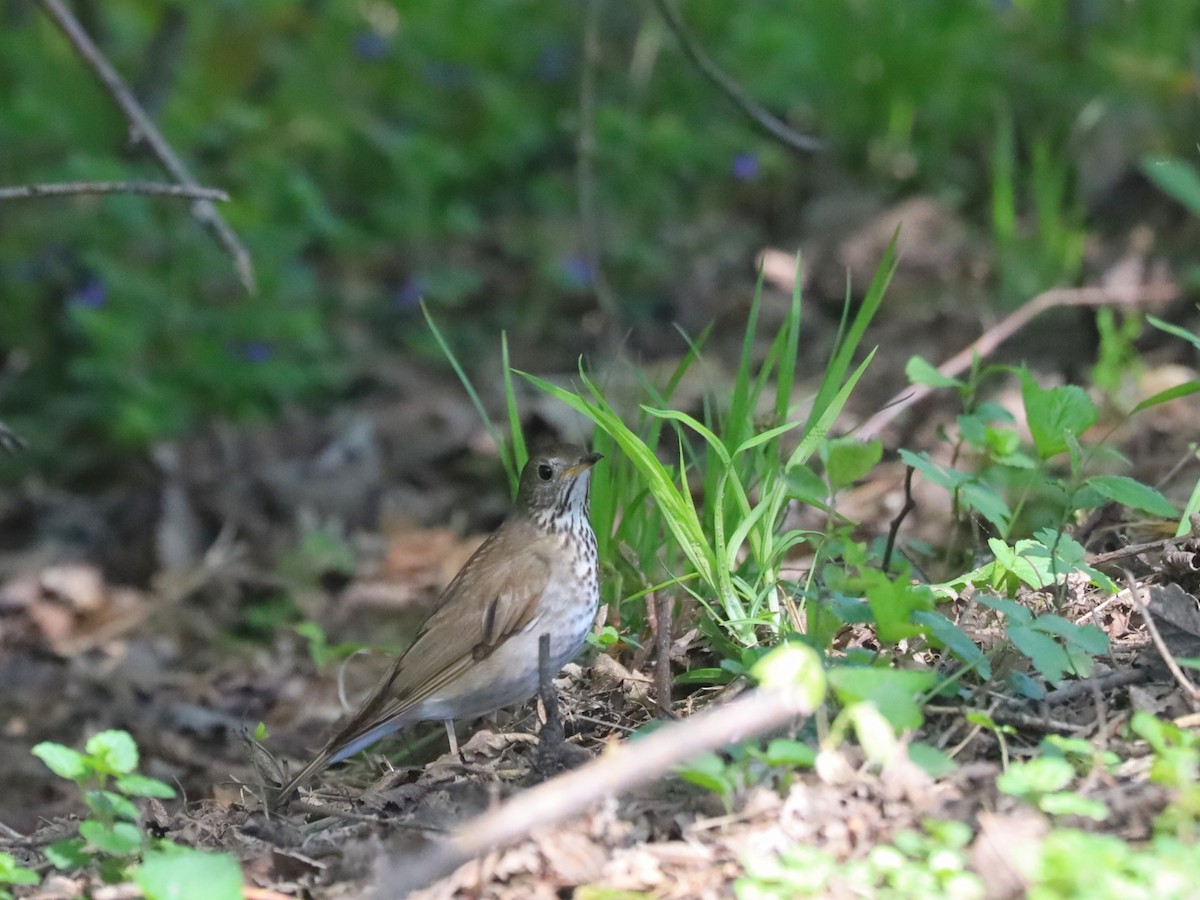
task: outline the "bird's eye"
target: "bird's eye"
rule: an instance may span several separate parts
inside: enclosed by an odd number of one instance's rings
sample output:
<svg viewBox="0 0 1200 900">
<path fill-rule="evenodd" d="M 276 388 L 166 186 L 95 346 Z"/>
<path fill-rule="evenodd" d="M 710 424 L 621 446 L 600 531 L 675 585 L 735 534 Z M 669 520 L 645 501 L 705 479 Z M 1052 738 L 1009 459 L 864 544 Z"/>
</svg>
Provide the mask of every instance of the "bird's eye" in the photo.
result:
<svg viewBox="0 0 1200 900">
<path fill-rule="evenodd" d="M 537 473 L 539 478 L 543 481 L 550 481 L 553 473 L 551 467 L 547 464 L 542 464 L 538 465 Z"/>
</svg>

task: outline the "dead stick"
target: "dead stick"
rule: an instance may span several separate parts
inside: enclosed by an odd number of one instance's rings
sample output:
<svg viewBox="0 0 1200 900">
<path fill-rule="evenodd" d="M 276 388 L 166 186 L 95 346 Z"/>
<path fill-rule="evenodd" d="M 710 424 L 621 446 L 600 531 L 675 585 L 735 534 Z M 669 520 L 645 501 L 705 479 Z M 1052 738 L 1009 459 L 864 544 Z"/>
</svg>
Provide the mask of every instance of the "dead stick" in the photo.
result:
<svg viewBox="0 0 1200 900">
<path fill-rule="evenodd" d="M 392 874 L 405 883 L 389 887 L 413 889 L 431 883 L 474 857 L 524 838 L 534 829 L 550 826 L 580 815 L 607 796 L 621 794 L 662 777 L 678 765 L 703 752 L 770 731 L 813 711 L 800 691 L 756 691 L 722 706 L 712 707 L 685 720 L 669 723 L 642 738 L 636 738 L 607 750 L 600 758 L 521 793 L 494 809 L 467 822 L 434 849 L 423 851 L 419 859 L 403 859 Z"/>
<path fill-rule="evenodd" d="M 88 35 L 63 0 L 39 0 L 43 7 L 96 76 L 132 125 L 136 139 L 145 141 L 162 166 L 179 184 L 193 188 L 201 187 L 166 140 L 112 65 Z M 192 209 L 193 216 L 207 226 L 230 255 L 241 280 L 249 293 L 256 291 L 253 264 L 250 253 L 210 200 L 196 200 Z"/>
<path fill-rule="evenodd" d="M 1050 289 L 1039 294 L 988 330 L 976 340 L 938 368 L 939 373 L 948 377 L 956 377 L 969 369 L 975 357 L 987 358 L 1002 344 L 1047 310 L 1060 307 L 1134 306 L 1169 302 L 1178 296 L 1180 289 L 1173 283 L 1148 285 L 1135 291 L 1115 291 L 1098 287 Z M 901 413 L 929 395 L 935 389 L 925 385 L 914 385 L 899 393 L 855 432 L 858 437 L 865 440 L 875 437 Z"/>
<path fill-rule="evenodd" d="M 198 200 L 226 201 L 230 199 L 228 193 L 219 189 L 179 184 L 169 184 L 149 182 L 68 182 L 64 183 L 47 183 L 0 187 L 0 201 L 80 195 L 107 194 L 113 193 L 176 197 Z"/>
</svg>

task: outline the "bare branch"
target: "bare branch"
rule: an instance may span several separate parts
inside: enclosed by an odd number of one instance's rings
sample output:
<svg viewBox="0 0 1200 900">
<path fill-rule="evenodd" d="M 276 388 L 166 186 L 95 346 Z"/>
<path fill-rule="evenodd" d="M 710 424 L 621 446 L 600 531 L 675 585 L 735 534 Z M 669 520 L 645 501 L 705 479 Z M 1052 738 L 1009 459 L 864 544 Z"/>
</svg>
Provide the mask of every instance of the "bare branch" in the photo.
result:
<svg viewBox="0 0 1200 900">
<path fill-rule="evenodd" d="M 191 188 L 201 187 L 176 154 L 112 65 L 87 34 L 63 0 L 39 0 L 42 6 L 88 65 L 132 125 L 134 139 L 144 141 L 165 170 L 181 185 Z M 235 269 L 248 292 L 254 293 L 256 289 L 253 262 L 247 249 L 210 200 L 196 200 L 192 208 L 192 215 L 209 228 L 234 261 Z"/>
<path fill-rule="evenodd" d="M 1010 314 L 949 360 L 938 367 L 937 372 L 948 377 L 956 377 L 969 369 L 975 357 L 987 358 L 1002 344 L 1043 313 L 1053 308 L 1118 306 L 1138 308 L 1145 305 L 1169 302 L 1179 295 L 1179 287 L 1172 282 L 1160 283 L 1153 282 L 1131 291 L 1119 291 L 1101 287 L 1057 288 L 1044 291 Z M 914 385 L 903 390 L 855 431 L 856 435 L 865 441 L 877 436 L 898 416 L 933 392 L 933 388 L 926 385 Z"/>
<path fill-rule="evenodd" d="M 653 0 L 655 6 L 679 42 L 685 54 L 700 71 L 706 77 L 761 129 L 774 139 L 796 151 L 811 152 L 821 149 L 823 144 L 817 139 L 799 132 L 782 122 L 760 104 L 731 76 L 719 67 L 699 44 L 670 0 Z"/>
<path fill-rule="evenodd" d="M 228 193 L 220 189 L 186 185 L 148 182 L 68 182 L 21 185 L 0 188 L 0 201 L 76 195 L 111 194 L 129 194 L 174 197 L 198 200 L 226 201 L 230 199 Z"/>
<path fill-rule="evenodd" d="M 448 873 L 466 861 L 495 848 L 518 841 L 537 828 L 550 826 L 581 814 L 609 795 L 620 794 L 664 776 L 678 765 L 702 753 L 779 728 L 800 716 L 813 713 L 799 691 L 765 691 L 759 690 L 721 706 L 709 708 L 685 720 L 669 723 L 647 735 L 610 748 L 600 757 L 583 766 L 521 792 L 503 804 L 464 823 L 444 842 L 422 851 L 419 858 L 399 860 L 391 876 L 404 884 L 389 884 L 390 888 L 416 889 Z"/>
</svg>

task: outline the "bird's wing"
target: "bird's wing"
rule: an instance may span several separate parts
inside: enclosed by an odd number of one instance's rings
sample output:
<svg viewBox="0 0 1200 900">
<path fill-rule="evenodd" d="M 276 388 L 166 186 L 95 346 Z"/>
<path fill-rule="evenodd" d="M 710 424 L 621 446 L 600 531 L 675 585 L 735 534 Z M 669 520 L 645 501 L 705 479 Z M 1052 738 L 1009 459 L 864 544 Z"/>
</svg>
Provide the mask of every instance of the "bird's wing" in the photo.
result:
<svg viewBox="0 0 1200 900">
<path fill-rule="evenodd" d="M 511 541 L 500 547 L 489 538 L 444 592 L 437 610 L 426 620 L 414 642 L 396 662 L 391 671 L 350 720 L 326 745 L 329 757 L 391 719 L 398 718 L 447 686 L 514 634 L 526 627 L 535 618 L 540 600 L 551 573 L 550 538 L 535 533 L 514 552 Z"/>
</svg>

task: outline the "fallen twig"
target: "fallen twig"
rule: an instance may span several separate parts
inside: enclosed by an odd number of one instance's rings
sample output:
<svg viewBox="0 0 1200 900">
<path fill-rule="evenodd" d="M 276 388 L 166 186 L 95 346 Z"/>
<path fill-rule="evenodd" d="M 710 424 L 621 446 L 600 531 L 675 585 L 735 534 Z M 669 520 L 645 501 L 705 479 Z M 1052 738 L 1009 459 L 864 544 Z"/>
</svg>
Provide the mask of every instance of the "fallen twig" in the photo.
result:
<svg viewBox="0 0 1200 900">
<path fill-rule="evenodd" d="M 175 197 L 199 200 L 226 201 L 230 199 L 228 193 L 219 189 L 181 184 L 168 184 L 149 182 L 66 182 L 19 185 L 0 188 L 0 201 L 65 196 L 115 193 Z"/>
<path fill-rule="evenodd" d="M 164 169 L 180 184 L 193 189 L 201 187 L 166 140 L 113 66 L 92 40 L 63 0 L 39 0 L 42 6 L 96 76 L 132 125 L 135 139 L 145 141 Z M 193 216 L 208 227 L 232 258 L 240 279 L 249 293 L 256 291 L 253 262 L 247 249 L 210 200 L 197 199 L 192 208 Z"/>
<path fill-rule="evenodd" d="M 678 765 L 699 754 L 776 728 L 812 711 L 799 691 L 756 691 L 722 706 L 708 709 L 688 719 L 664 725 L 652 733 L 614 747 L 592 762 L 526 790 L 494 809 L 466 822 L 446 840 L 423 852 L 418 859 L 403 859 L 390 874 L 401 883 L 388 886 L 398 896 L 446 875 L 470 859 L 523 838 L 536 828 L 550 826 L 581 814 L 607 796 L 624 793 L 663 776 Z"/>
<path fill-rule="evenodd" d="M 1169 302 L 1178 296 L 1180 289 L 1172 282 L 1148 284 L 1136 290 L 1113 290 L 1101 287 L 1057 288 L 1042 292 L 988 330 L 968 346 L 937 368 L 940 375 L 956 377 L 968 370 L 976 357 L 987 358 L 1001 345 L 1039 315 L 1051 309 L 1061 307 L 1135 306 Z M 925 385 L 913 385 L 900 392 L 856 430 L 856 436 L 865 440 L 875 437 L 901 413 L 928 396 L 935 389 Z"/>
</svg>

